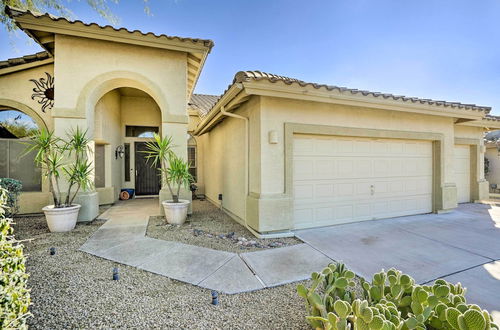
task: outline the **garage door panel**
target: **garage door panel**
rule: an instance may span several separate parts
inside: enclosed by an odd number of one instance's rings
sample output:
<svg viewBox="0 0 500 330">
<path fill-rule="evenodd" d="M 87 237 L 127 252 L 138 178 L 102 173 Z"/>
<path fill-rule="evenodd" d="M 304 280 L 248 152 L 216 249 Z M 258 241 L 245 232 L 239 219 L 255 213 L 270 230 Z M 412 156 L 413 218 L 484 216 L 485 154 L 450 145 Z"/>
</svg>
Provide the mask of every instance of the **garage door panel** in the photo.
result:
<svg viewBox="0 0 500 330">
<path fill-rule="evenodd" d="M 314 197 L 314 192 L 313 194 L 314 189 L 314 185 L 312 184 L 296 184 L 294 187 L 294 197 L 296 201 L 298 201 L 306 199 L 311 199 L 311 201 Z"/>
<path fill-rule="evenodd" d="M 365 141 L 361 140 L 360 142 L 359 140 L 354 142 L 354 152 L 357 153 L 367 153 L 371 152 L 371 142 L 369 141 Z"/>
<path fill-rule="evenodd" d="M 416 141 L 356 138 L 297 136 L 295 142 L 307 139 L 307 143 L 298 142 L 294 150 L 299 150 L 301 154 L 294 154 L 294 213 L 295 228 L 303 228 L 391 217 L 432 212 L 432 142 Z M 300 169 L 295 169 L 296 163 Z M 305 146 L 310 149 L 304 151 Z"/>
</svg>

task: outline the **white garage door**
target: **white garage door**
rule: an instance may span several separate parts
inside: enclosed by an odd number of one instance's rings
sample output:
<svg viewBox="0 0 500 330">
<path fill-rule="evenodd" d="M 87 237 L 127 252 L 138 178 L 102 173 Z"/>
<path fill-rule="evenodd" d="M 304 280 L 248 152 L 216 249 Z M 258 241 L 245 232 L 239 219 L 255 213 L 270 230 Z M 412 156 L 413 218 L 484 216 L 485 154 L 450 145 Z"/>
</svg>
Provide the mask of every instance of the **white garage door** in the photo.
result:
<svg viewBox="0 0 500 330">
<path fill-rule="evenodd" d="M 294 220 L 295 228 L 304 228 L 391 217 L 432 212 L 432 142 L 423 141 L 343 137 L 294 135 L 293 175 L 294 195 Z"/>
<path fill-rule="evenodd" d="M 470 147 L 467 145 L 455 145 L 454 150 L 454 165 L 453 163 L 455 181 L 457 188 L 457 199 L 458 203 L 466 203 L 471 201 L 470 188 Z"/>
</svg>

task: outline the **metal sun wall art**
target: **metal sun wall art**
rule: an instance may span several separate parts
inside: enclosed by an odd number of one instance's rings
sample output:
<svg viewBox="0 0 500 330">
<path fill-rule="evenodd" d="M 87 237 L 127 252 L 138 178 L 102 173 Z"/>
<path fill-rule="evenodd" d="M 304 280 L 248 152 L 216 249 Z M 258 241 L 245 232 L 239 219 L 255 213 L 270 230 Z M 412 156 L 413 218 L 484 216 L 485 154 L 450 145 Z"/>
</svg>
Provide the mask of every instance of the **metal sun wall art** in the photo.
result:
<svg viewBox="0 0 500 330">
<path fill-rule="evenodd" d="M 37 99 L 37 102 L 42 105 L 42 111 L 46 113 L 46 109 L 51 109 L 54 104 L 54 78 L 49 73 L 45 72 L 47 78 L 40 78 L 39 80 L 33 79 L 29 79 L 37 86 L 33 89 L 33 93 L 31 97 L 33 100 Z"/>
</svg>

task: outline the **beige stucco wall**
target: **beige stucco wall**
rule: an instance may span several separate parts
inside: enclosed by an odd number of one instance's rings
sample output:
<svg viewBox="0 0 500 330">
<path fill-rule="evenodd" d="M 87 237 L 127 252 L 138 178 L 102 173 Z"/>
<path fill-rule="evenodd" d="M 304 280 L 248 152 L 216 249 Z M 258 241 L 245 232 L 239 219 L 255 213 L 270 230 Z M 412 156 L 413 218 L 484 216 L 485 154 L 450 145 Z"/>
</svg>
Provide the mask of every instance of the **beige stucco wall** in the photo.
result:
<svg viewBox="0 0 500 330">
<path fill-rule="evenodd" d="M 99 195 L 99 204 L 107 204 L 114 203 L 118 198 L 122 180 L 122 176 L 123 160 L 115 158 L 114 152 L 117 146 L 122 144 L 121 113 L 121 98 L 118 90 L 114 90 L 104 95 L 97 103 L 95 107 L 94 122 L 94 139 L 96 144 L 105 144 L 105 187 L 109 189 L 97 188 Z"/>
<path fill-rule="evenodd" d="M 9 106 L 20 110 L 31 116 L 39 125 L 43 122 L 43 125 L 50 130 L 53 126 L 51 114 L 51 110 L 47 110 L 45 113 L 41 111 L 41 104 L 38 103 L 38 99 L 32 100 L 31 97 L 35 84 L 29 80 L 34 79 L 38 80 L 42 78 L 46 79 L 46 72 L 53 76 L 54 72 L 54 64 L 49 64 L 38 67 L 36 67 L 0 76 L 0 106 Z M 17 102 L 21 107 L 16 107 Z"/>
<path fill-rule="evenodd" d="M 145 91 L 152 96 L 162 109 L 163 121 L 170 121 L 169 115 L 175 115 L 186 116 L 186 86 L 187 66 L 185 53 L 89 39 L 66 36 L 56 34 L 56 42 L 57 48 L 55 73 L 58 83 L 65 87 L 56 89 L 56 107 L 62 113 L 71 113 L 78 116 L 84 116 L 87 110 L 79 98 L 85 95 L 89 96 L 87 102 L 94 102 L 108 91 L 117 87 L 135 87 Z M 97 95 L 93 93 L 96 88 Z"/>
<path fill-rule="evenodd" d="M 222 203 L 224 210 L 228 212 L 236 221 L 243 222 L 245 218 L 246 208 L 245 154 L 246 150 L 245 143 L 245 124 L 243 120 L 234 118 L 226 118 L 215 129 L 201 136 L 197 137 L 197 144 L 199 152 L 198 159 L 201 168 L 206 198 L 216 205 L 220 205 L 218 198 L 219 193 L 223 195 L 223 199 Z M 247 116 L 249 108 L 248 103 L 239 109 L 236 113 L 243 116 Z"/>
</svg>

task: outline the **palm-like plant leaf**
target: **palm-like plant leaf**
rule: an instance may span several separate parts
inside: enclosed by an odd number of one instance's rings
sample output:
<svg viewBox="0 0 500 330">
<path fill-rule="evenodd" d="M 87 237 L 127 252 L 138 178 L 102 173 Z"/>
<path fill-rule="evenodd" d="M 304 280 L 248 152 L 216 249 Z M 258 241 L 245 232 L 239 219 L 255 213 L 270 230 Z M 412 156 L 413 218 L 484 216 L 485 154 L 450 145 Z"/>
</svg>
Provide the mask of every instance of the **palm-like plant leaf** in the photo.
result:
<svg viewBox="0 0 500 330">
<path fill-rule="evenodd" d="M 174 154 L 172 149 L 174 148 L 173 142 L 171 137 L 162 138 L 156 133 L 155 133 L 152 141 L 148 141 L 145 146 L 147 150 L 141 151 L 146 154 L 146 161 L 152 166 L 156 167 L 160 166 L 162 167 L 166 167 L 169 158 Z"/>
<path fill-rule="evenodd" d="M 78 156 L 84 155 L 87 150 L 89 150 L 89 144 L 90 140 L 87 137 L 87 130 L 84 131 L 78 127 L 67 134 L 69 140 L 65 144 L 64 148 L 67 150 L 70 156 L 73 152 Z"/>
</svg>

